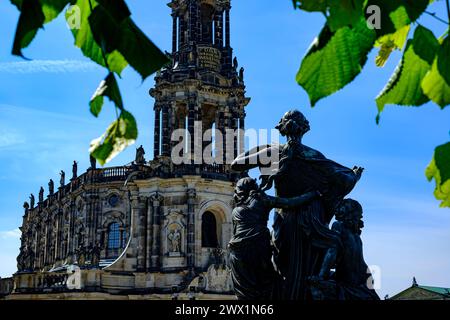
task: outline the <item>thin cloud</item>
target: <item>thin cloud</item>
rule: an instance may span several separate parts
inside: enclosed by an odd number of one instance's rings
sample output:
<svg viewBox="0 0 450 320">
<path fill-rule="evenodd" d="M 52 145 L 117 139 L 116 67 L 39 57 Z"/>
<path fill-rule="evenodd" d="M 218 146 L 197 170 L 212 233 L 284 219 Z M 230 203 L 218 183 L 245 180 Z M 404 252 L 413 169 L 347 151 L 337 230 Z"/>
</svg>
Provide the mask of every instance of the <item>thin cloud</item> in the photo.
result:
<svg viewBox="0 0 450 320">
<path fill-rule="evenodd" d="M 94 63 L 89 61 L 71 60 L 34 60 L 30 61 L 8 62 L 0 63 L 0 73 L 21 74 L 48 73 L 63 73 L 86 72 L 90 72 L 94 71 L 99 67 Z"/>
<path fill-rule="evenodd" d="M 22 136 L 16 133 L 6 132 L 6 130 L 0 130 L 0 148 L 4 148 L 17 145 L 22 144 L 25 142 L 25 138 Z"/>
<path fill-rule="evenodd" d="M 21 235 L 21 231 L 17 228 L 9 231 L 0 231 L 0 239 L 4 239 L 2 240 L 9 239 L 20 239 Z"/>
</svg>

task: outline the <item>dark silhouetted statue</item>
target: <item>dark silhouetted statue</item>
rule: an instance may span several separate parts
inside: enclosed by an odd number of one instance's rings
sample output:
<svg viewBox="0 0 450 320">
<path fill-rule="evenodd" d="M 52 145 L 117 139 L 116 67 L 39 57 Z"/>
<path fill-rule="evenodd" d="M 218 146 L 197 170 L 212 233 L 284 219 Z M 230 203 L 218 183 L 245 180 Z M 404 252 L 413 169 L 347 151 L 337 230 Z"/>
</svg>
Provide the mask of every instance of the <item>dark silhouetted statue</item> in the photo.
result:
<svg viewBox="0 0 450 320">
<path fill-rule="evenodd" d="M 77 176 L 78 164 L 75 160 L 73 163 L 72 170 L 72 179 L 76 179 L 78 175 Z"/>
<path fill-rule="evenodd" d="M 48 184 L 49 190 L 49 194 L 51 197 L 54 193 L 54 182 L 51 178 Z"/>
<path fill-rule="evenodd" d="M 60 187 L 64 187 L 65 185 L 65 173 L 66 172 L 62 171 L 60 173 Z"/>
<path fill-rule="evenodd" d="M 358 167 L 350 169 L 328 159 L 321 153 L 303 144 L 302 140 L 304 135 L 311 129 L 308 121 L 301 112 L 294 110 L 286 113 L 280 121 L 277 127 L 281 135 L 287 137 L 287 142 L 284 146 L 274 144 L 255 148 L 241 155 L 233 163 L 231 168 L 235 171 L 244 171 L 258 167 L 262 169 L 269 167 L 270 171 L 263 171 L 263 190 L 270 189 L 275 182 L 276 197 L 289 198 L 299 196 L 312 191 L 319 191 L 323 196 L 295 208 L 284 208 L 275 213 L 273 229 L 273 238 L 275 249 L 273 260 L 278 271 L 284 279 L 277 287 L 274 297 L 278 299 L 291 300 L 312 300 L 309 288 L 309 278 L 319 273 L 326 251 L 338 243 L 338 234 L 328 227 L 337 206 L 354 187 L 361 176 L 363 169 Z M 272 163 L 266 163 L 267 155 L 275 159 Z"/>
<path fill-rule="evenodd" d="M 96 165 L 97 163 L 96 158 L 91 155 L 90 156 L 90 169 L 94 170 L 95 168 L 96 170 Z"/>
<path fill-rule="evenodd" d="M 336 211 L 336 222 L 333 223 L 332 230 L 339 234 L 339 245 L 334 248 L 330 248 L 327 252 L 319 275 L 311 278 L 311 291 L 314 299 L 319 300 L 379 300 L 379 297 L 373 288 L 372 276 L 363 256 L 363 245 L 360 237 L 361 231 L 364 225 L 362 220 L 363 212 L 361 205 L 357 201 L 350 199 L 345 199 Z M 333 274 L 330 269 L 336 269 Z"/>
<path fill-rule="evenodd" d="M 136 149 L 136 153 L 135 162 L 137 164 L 145 164 L 146 161 L 144 155 L 145 157 L 145 151 L 142 145 L 140 147 Z"/>
<path fill-rule="evenodd" d="M 33 209 L 35 205 L 35 197 L 32 193 L 30 196 L 30 209 Z"/>
<path fill-rule="evenodd" d="M 45 188 L 41 187 L 39 192 L 39 196 L 38 200 L 39 198 L 39 203 L 42 203 L 44 200 L 44 189 Z"/>
<path fill-rule="evenodd" d="M 230 252 L 229 260 L 234 288 L 237 297 L 242 300 L 266 300 L 272 298 L 274 285 L 279 280 L 271 260 L 272 256 L 271 237 L 267 225 L 270 211 L 274 208 L 282 208 L 287 209 L 306 204 L 315 198 L 319 198 L 319 192 L 309 192 L 301 196 L 288 199 L 273 197 L 267 195 L 259 189 L 255 180 L 247 177 L 238 181 L 235 190 L 234 198 L 236 206 L 233 211 L 233 235 L 229 245 Z"/>
</svg>

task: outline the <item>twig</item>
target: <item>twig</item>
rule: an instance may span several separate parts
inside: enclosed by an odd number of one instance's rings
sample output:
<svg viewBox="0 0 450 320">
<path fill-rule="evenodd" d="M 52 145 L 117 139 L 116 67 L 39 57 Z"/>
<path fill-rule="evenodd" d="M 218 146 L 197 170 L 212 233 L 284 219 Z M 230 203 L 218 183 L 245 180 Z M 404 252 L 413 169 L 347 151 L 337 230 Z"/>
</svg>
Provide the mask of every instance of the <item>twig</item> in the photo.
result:
<svg viewBox="0 0 450 320">
<path fill-rule="evenodd" d="M 450 24 L 450 1 L 448 0 L 446 0 L 446 5 L 447 9 L 448 19 L 449 19 L 448 24 Z"/>
<path fill-rule="evenodd" d="M 434 12 L 425 11 L 425 13 L 431 16 L 437 20 L 447 25 L 448 25 L 448 22 L 441 18 L 435 15 L 437 14 Z"/>
</svg>

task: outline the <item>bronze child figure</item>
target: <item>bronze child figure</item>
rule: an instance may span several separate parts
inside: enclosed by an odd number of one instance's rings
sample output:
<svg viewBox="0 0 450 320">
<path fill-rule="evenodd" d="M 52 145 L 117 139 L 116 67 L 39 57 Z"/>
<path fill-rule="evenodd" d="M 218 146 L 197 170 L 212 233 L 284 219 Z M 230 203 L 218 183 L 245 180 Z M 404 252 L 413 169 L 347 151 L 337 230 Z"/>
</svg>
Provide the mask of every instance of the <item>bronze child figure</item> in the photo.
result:
<svg viewBox="0 0 450 320">
<path fill-rule="evenodd" d="M 363 246 L 360 235 L 364 224 L 362 220 L 363 214 L 362 206 L 356 201 L 352 199 L 344 199 L 336 211 L 336 222 L 333 223 L 332 230 L 336 232 L 339 236 L 339 244 L 332 248 L 328 249 L 319 275 L 311 278 L 311 289 L 312 295 L 315 300 L 380 300 L 372 285 L 372 275 L 364 259 L 363 252 Z M 333 274 L 330 269 L 336 269 Z"/>
<path fill-rule="evenodd" d="M 258 186 L 255 180 L 247 177 L 239 180 L 236 186 L 234 195 L 235 205 L 233 212 L 233 235 L 229 245 L 230 252 L 229 261 L 235 293 L 240 300 L 264 300 L 271 299 L 277 275 L 272 262 L 271 234 L 267 226 L 270 212 L 273 208 L 293 208 L 304 204 L 315 198 L 320 196 L 320 192 L 310 192 L 294 198 L 277 198 L 266 195 Z"/>
</svg>

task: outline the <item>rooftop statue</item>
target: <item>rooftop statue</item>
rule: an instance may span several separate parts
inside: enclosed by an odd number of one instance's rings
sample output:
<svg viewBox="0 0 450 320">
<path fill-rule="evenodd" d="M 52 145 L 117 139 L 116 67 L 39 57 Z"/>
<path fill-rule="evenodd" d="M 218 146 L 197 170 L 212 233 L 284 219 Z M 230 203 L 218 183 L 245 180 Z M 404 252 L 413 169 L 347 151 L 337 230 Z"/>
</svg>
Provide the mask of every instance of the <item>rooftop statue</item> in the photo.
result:
<svg viewBox="0 0 450 320">
<path fill-rule="evenodd" d="M 146 161 L 144 155 L 145 155 L 145 151 L 142 145 L 140 147 L 136 149 L 136 153 L 135 162 L 137 164 L 145 164 Z"/>
<path fill-rule="evenodd" d="M 96 158 L 91 155 L 90 156 L 90 169 L 96 169 Z"/>
<path fill-rule="evenodd" d="M 32 193 L 30 196 L 30 208 L 33 209 L 35 205 L 35 197 Z"/>
<path fill-rule="evenodd" d="M 49 190 L 49 194 L 51 197 L 54 193 L 54 182 L 51 178 L 48 184 Z"/>
<path fill-rule="evenodd" d="M 76 179 L 78 175 L 77 176 L 78 164 L 75 160 L 73 163 L 72 170 L 72 179 Z"/>
<path fill-rule="evenodd" d="M 60 187 L 64 187 L 65 185 L 65 172 L 62 170 L 60 173 Z"/>
<path fill-rule="evenodd" d="M 42 203 L 44 200 L 44 189 L 45 188 L 41 187 L 39 193 L 39 203 Z"/>
</svg>

